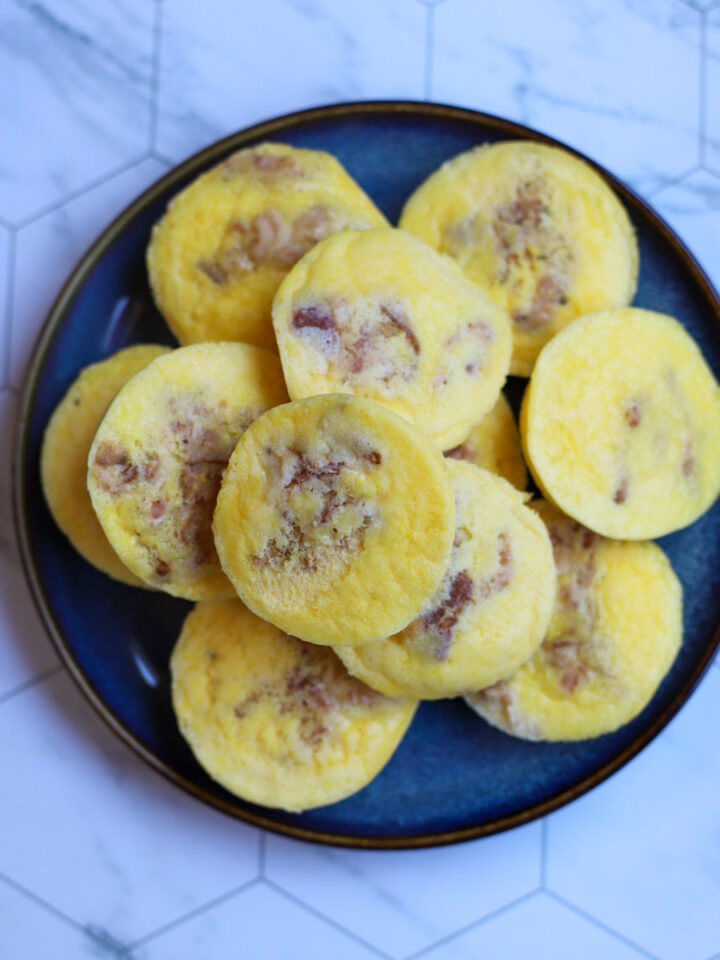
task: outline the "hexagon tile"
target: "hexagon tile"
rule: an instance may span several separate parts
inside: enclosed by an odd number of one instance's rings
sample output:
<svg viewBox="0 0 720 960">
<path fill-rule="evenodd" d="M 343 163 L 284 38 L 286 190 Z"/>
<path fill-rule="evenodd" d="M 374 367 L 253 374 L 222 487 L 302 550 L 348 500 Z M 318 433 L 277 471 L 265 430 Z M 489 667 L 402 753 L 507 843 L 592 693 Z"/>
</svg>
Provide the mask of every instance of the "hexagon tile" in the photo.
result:
<svg viewBox="0 0 720 960">
<path fill-rule="evenodd" d="M 54 299 L 78 260 L 98 234 L 141 192 L 166 171 L 166 166 L 153 158 L 140 163 L 38 219 L 19 231 L 16 238 L 15 267 L 15 291 L 11 316 L 10 379 L 15 385 L 22 382 L 32 347 Z"/>
<path fill-rule="evenodd" d="M 699 170 L 653 196 L 653 204 L 679 234 L 697 258 L 718 290 L 720 290 L 720 246 L 718 242 L 718 229 L 720 225 L 720 178 L 704 171 Z"/>
<path fill-rule="evenodd" d="M 530 957 L 534 960 L 638 960 L 649 955 L 637 950 L 597 924 L 580 916 L 545 893 L 539 893 L 529 897 L 521 903 L 500 911 L 484 922 L 480 922 L 467 931 L 422 954 L 424 960 L 510 960 Z"/>
<path fill-rule="evenodd" d="M 421 851 L 351 851 L 304 845 L 277 836 L 268 837 L 265 875 L 298 898 L 393 957 L 405 957 L 535 889 L 539 883 L 540 824 L 536 823 L 503 835 L 452 847 Z"/>
<path fill-rule="evenodd" d="M 109 3 L 98 0 L 55 0 L 50 4 L 25 0 L 5 0 L 0 11 L 0 56 L 4 62 L 0 90 L 0 114 L 3 118 L 3 128 L 12 130 L 12 136 L 4 138 L 0 182 L 0 217 L 16 224 L 147 152 L 151 105 L 153 4 L 148 0 L 125 0 L 121 3 Z"/>
<path fill-rule="evenodd" d="M 64 672 L 0 705 L 0 768 L 13 774 L 4 776 L 0 799 L 0 819 L 7 825 L 0 848 L 0 872 L 79 923 L 120 942 L 134 941 L 255 878 L 258 866 L 258 831 L 228 818 L 191 799 L 148 768 L 103 725 Z"/>
<path fill-rule="evenodd" d="M 608 782 L 549 819 L 547 887 L 663 960 L 703 960 L 720 949 L 720 822 L 717 785 L 720 781 L 720 753 L 709 749 L 707 738 L 698 734 L 720 727 L 720 672 L 711 670 L 686 706 L 660 738 Z"/>
<path fill-rule="evenodd" d="M 51 670 L 59 667 L 58 661 L 34 607 L 19 559 L 12 520 L 10 458 L 4 457 L 0 466 L 0 702 L 15 691 Z M 3 450 L 11 450 L 17 410 L 16 399 L 5 390 L 0 395 L 0 445 Z"/>
<path fill-rule="evenodd" d="M 283 894 L 261 883 L 161 935 L 131 952 L 129 960 L 197 960 L 201 957 L 212 957 L 221 960 L 233 958 L 252 960 L 323 960 L 329 958 L 340 960 L 376 960 L 377 954 L 340 931 L 304 910 Z"/>
<path fill-rule="evenodd" d="M 700 58 L 700 13 L 674 0 L 608 3 L 603 0 L 555 0 L 523 4 L 521 15 L 517 3 L 477 3 L 473 0 L 451 0 L 436 9 L 433 98 L 445 102 L 459 102 L 528 123 L 583 150 L 645 192 L 694 165 L 698 155 Z"/>
<path fill-rule="evenodd" d="M 38 906 L 34 900 L 7 883 L 0 878 L 0 917 L 12 919 L 12 923 L 4 922 L 0 924 L 0 956 L 14 960 L 38 960 L 49 955 L 49 945 L 52 944 L 53 955 L 71 960 L 96 960 L 100 958 L 117 956 L 116 950 L 109 944 L 79 929 L 48 910 Z"/>
<path fill-rule="evenodd" d="M 176 161 L 218 138 L 252 123 L 286 112 L 327 102 L 360 99 L 422 96 L 424 68 L 424 12 L 420 4 L 407 0 L 366 3 L 338 3 L 331 0 L 292 3 L 281 0 L 267 0 L 253 5 L 251 17 L 246 6 L 233 0 L 218 0 L 212 4 L 212 12 L 199 17 L 197 0 L 174 0 L 164 5 L 159 98 L 157 147 L 160 153 Z"/>
<path fill-rule="evenodd" d="M 720 175 L 720 7 L 709 12 L 707 16 L 706 51 L 706 74 L 705 127 L 706 143 L 704 160 L 709 169 Z"/>
</svg>

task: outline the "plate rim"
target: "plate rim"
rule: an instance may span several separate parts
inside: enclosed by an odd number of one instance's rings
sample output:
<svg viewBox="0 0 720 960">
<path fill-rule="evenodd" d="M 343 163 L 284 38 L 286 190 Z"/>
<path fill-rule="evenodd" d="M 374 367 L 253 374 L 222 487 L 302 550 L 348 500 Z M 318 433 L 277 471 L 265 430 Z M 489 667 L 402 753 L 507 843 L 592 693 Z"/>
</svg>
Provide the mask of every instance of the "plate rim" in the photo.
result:
<svg viewBox="0 0 720 960">
<path fill-rule="evenodd" d="M 699 262 L 673 229 L 653 207 L 607 169 L 578 150 L 557 139 L 518 122 L 470 108 L 435 102 L 390 99 L 340 102 L 285 113 L 241 129 L 201 149 L 167 171 L 119 213 L 85 250 L 59 291 L 34 342 L 18 401 L 11 465 L 12 510 L 21 563 L 37 613 L 63 665 L 94 710 L 119 739 L 166 780 L 207 805 L 235 819 L 280 835 L 336 847 L 385 850 L 414 849 L 441 846 L 490 836 L 535 821 L 581 797 L 621 769 L 655 739 L 687 701 L 708 668 L 720 642 L 720 622 L 689 677 L 658 717 L 625 748 L 587 777 L 539 803 L 479 825 L 406 837 L 378 837 L 336 833 L 279 822 L 212 794 L 180 774 L 151 751 L 110 710 L 71 651 L 56 620 L 37 569 L 28 527 L 25 489 L 29 415 L 35 399 L 46 354 L 68 310 L 87 277 L 119 233 L 159 194 L 228 152 L 265 136 L 291 130 L 308 122 L 362 115 L 397 115 L 452 119 L 490 128 L 508 137 L 531 140 L 562 148 L 589 164 L 609 183 L 627 205 L 639 207 L 693 275 L 720 330 L 720 297 Z"/>
</svg>

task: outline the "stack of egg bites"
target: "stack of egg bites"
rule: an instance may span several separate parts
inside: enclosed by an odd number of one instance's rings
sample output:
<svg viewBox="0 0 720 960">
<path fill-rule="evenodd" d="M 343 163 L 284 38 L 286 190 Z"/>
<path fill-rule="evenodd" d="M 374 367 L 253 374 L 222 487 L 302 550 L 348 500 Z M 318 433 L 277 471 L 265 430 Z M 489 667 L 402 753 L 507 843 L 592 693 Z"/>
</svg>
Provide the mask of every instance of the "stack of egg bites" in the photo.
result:
<svg viewBox="0 0 720 960">
<path fill-rule="evenodd" d="M 682 640 L 682 593 L 666 555 L 651 539 L 686 526 L 711 506 L 720 491 L 720 390 L 694 341 L 674 318 L 629 306 L 636 288 L 639 252 L 630 220 L 616 195 L 592 168 L 564 150 L 531 142 L 503 142 L 474 149 L 443 164 L 409 199 L 394 229 L 333 156 L 268 142 L 230 156 L 174 197 L 152 234 L 147 259 L 152 295 L 182 347 L 132 346 L 82 371 L 46 427 L 41 473 L 48 504 L 60 528 L 88 561 L 120 581 L 195 601 L 171 656 L 172 698 L 180 729 L 203 768 L 228 790 L 253 803 L 298 811 L 338 801 L 364 787 L 394 754 L 421 699 L 463 697 L 482 718 L 512 736 L 535 740 L 578 740 L 613 731 L 643 710 L 674 661 Z M 508 374 L 529 378 L 518 430 L 502 389 Z M 544 498 L 530 499 L 525 462 Z"/>
</svg>

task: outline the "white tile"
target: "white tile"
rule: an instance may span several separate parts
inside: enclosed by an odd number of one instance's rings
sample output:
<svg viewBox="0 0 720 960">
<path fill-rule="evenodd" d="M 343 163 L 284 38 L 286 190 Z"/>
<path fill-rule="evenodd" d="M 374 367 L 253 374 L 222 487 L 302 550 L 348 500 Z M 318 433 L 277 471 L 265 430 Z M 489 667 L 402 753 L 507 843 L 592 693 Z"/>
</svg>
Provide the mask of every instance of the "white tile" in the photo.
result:
<svg viewBox="0 0 720 960">
<path fill-rule="evenodd" d="M 0 871 L 78 922 L 107 932 L 115 941 L 132 942 L 256 876 L 258 831 L 217 813 L 173 787 L 145 765 L 106 728 L 64 673 L 60 674 L 0 705 L 0 768 L 5 771 L 0 798 L 0 821 L 8 825 L 0 844 Z"/>
<path fill-rule="evenodd" d="M 528 900 L 475 927 L 471 930 L 427 953 L 425 957 L 429 960 L 509 960 L 516 958 L 531 958 L 537 960 L 640 960 L 641 954 L 612 935 L 558 903 L 547 895 L 540 893 Z"/>
<path fill-rule="evenodd" d="M 268 837 L 266 874 L 284 888 L 393 957 L 404 957 L 534 889 L 538 885 L 540 825 L 533 824 L 506 834 L 460 845 L 421 851 L 352 851 L 305 845 L 278 837 Z"/>
<path fill-rule="evenodd" d="M 144 189 L 166 172 L 166 166 L 155 160 L 146 160 L 21 229 L 17 234 L 15 262 L 15 293 L 13 301 L 10 380 L 15 384 L 21 383 L 36 338 L 56 295 L 79 259 L 99 233 Z"/>
<path fill-rule="evenodd" d="M 720 950 L 720 835 L 718 808 L 720 789 L 720 753 L 717 749 L 717 731 L 720 724 L 720 673 L 711 669 L 687 705 L 657 741 L 610 781 L 549 819 L 548 886 L 662 960 L 701 960 Z"/>
<path fill-rule="evenodd" d="M 33 604 L 20 564 L 12 515 L 10 457 L 5 456 L 0 467 L 0 698 L 58 664 L 58 660 Z M 12 450 L 17 407 L 14 398 L 6 391 L 0 394 L 0 445 L 4 451 Z"/>
<path fill-rule="evenodd" d="M 210 957 L 214 960 L 323 960 L 375 960 L 376 954 L 263 884 L 259 884 L 183 923 L 132 952 L 130 960 L 196 960 Z"/>
<path fill-rule="evenodd" d="M 545 0 L 541 3 L 477 3 L 473 0 L 451 0 L 436 9 L 433 99 L 466 105 L 519 120 L 570 143 L 642 189 L 648 189 L 695 164 L 698 152 L 700 14 L 675 0 Z"/>
<path fill-rule="evenodd" d="M 149 138 L 153 4 L 147 0 L 123 0 L 122 4 L 89 0 L 55 0 L 51 4 L 14 0 L 5 0 L 0 11 L 0 112 L 4 129 L 13 135 L 4 137 L 0 179 L 0 216 L 16 223 L 146 152 Z"/>
<path fill-rule="evenodd" d="M 104 950 L 101 943 L 78 930 L 0 880 L 0 956 L 9 960 L 39 960 L 52 957 L 63 958 L 67 960 L 96 960 L 104 956 L 111 956 L 110 950 Z"/>
<path fill-rule="evenodd" d="M 705 132 L 706 136 L 705 155 L 705 163 L 712 170 L 720 175 L 720 7 L 709 14 L 707 20 L 706 98 L 705 107 Z"/>
<path fill-rule="evenodd" d="M 7 351 L 7 339 L 5 335 L 9 322 L 9 302 L 8 298 L 10 285 L 11 253 L 11 237 L 9 232 L 0 226 L 0 385 L 4 382 L 7 371 L 8 362 Z"/>
<path fill-rule="evenodd" d="M 425 13 L 421 5 L 410 0 L 372 0 L 361 3 L 340 3 L 335 0 L 264 0 L 249 7 L 234 0 L 215 0 L 199 17 L 197 0 L 175 0 L 164 5 L 158 128 L 158 147 L 161 153 L 177 160 L 222 136 L 250 124 L 285 112 L 329 102 L 370 98 L 421 97 L 423 88 Z"/>
<path fill-rule="evenodd" d="M 662 190 L 652 198 L 652 203 L 676 230 L 709 275 L 716 287 L 720 291 L 720 246 L 717 241 L 720 228 L 720 178 L 704 171 L 697 171 L 676 184 Z"/>
</svg>

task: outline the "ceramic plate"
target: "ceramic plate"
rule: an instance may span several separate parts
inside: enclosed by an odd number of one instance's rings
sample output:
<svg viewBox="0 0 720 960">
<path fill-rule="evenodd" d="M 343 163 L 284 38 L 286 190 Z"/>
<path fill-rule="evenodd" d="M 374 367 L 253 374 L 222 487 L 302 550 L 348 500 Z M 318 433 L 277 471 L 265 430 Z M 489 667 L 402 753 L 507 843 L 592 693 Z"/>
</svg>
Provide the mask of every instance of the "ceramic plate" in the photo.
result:
<svg viewBox="0 0 720 960">
<path fill-rule="evenodd" d="M 58 532 L 44 504 L 39 481 L 38 456 L 43 430 L 53 409 L 81 368 L 135 341 L 173 342 L 151 301 L 143 258 L 151 227 L 176 191 L 234 150 L 268 138 L 333 152 L 393 222 L 410 192 L 444 160 L 479 143 L 514 137 L 554 142 L 515 123 L 466 110 L 419 103 L 359 103 L 317 109 L 272 120 L 225 139 L 184 162 L 148 190 L 107 229 L 82 260 L 57 299 L 36 346 L 22 401 L 15 462 L 16 516 L 26 573 L 49 633 L 78 685 L 111 727 L 151 765 L 188 792 L 235 817 L 298 837 L 348 846 L 411 847 L 458 841 L 505 830 L 553 810 L 598 784 L 644 747 L 675 714 L 700 677 L 715 647 L 720 616 L 720 504 L 691 527 L 662 541 L 685 590 L 685 640 L 677 662 L 650 705 L 634 722 L 613 734 L 577 744 L 533 744 L 510 738 L 481 722 L 461 700 L 424 703 L 396 755 L 373 783 L 346 801 L 299 815 L 259 808 L 240 801 L 212 782 L 199 767 L 178 732 L 170 706 L 168 658 L 190 604 L 122 586 L 90 568 Z M 662 219 L 613 177 L 601 170 L 626 204 L 638 233 L 642 258 L 637 305 L 677 315 L 700 344 L 717 377 L 720 373 L 720 305 L 702 271 Z M 516 381 L 509 390 L 517 406 L 524 382 Z"/>
</svg>

